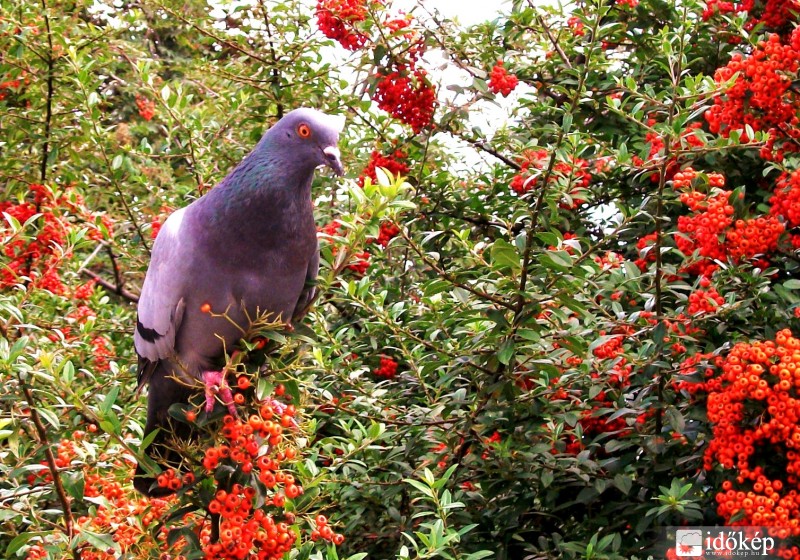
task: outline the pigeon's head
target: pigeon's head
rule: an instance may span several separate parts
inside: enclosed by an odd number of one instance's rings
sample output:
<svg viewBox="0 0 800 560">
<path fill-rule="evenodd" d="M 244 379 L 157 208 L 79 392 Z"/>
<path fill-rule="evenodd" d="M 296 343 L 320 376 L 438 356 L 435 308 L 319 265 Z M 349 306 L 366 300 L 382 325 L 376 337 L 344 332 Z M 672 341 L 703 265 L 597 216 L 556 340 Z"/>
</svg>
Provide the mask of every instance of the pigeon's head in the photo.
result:
<svg viewBox="0 0 800 560">
<path fill-rule="evenodd" d="M 297 165 L 308 166 L 314 168 L 324 165 L 328 166 L 341 176 L 344 172 L 337 143 L 344 124 L 344 116 L 333 116 L 308 108 L 300 108 L 289 112 L 268 131 L 265 136 L 273 146 L 277 145 L 292 154 L 292 162 Z"/>
</svg>

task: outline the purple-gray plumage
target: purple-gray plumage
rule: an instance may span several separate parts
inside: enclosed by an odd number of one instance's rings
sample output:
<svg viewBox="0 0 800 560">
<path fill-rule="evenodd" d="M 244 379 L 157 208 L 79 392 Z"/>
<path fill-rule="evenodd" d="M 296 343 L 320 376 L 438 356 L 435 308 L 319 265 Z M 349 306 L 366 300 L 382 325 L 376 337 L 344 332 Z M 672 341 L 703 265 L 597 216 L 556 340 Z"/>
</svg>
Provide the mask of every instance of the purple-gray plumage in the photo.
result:
<svg viewBox="0 0 800 560">
<path fill-rule="evenodd" d="M 230 390 L 216 365 L 249 328 L 249 321 L 269 313 L 271 318 L 291 324 L 303 316 L 313 298 L 319 259 L 311 193 L 314 169 L 326 165 L 340 175 L 344 174 L 337 143 L 345 119 L 305 108 L 291 111 L 266 132 L 253 150 L 212 190 L 188 206 L 172 213 L 163 225 L 156 240 L 139 301 L 134 343 L 139 359 L 139 385 L 149 384 L 146 435 L 161 427 L 148 453 L 161 463 L 178 463 L 180 458 L 166 441 L 168 432 L 176 431 L 179 437 L 188 436 L 187 426 L 171 422 L 167 411 L 172 404 L 185 401 L 204 387 L 209 408 L 219 399 L 234 412 Z M 134 480 L 135 488 L 146 495 L 162 495 L 170 492 L 155 486 L 153 477 L 139 465 Z"/>
</svg>

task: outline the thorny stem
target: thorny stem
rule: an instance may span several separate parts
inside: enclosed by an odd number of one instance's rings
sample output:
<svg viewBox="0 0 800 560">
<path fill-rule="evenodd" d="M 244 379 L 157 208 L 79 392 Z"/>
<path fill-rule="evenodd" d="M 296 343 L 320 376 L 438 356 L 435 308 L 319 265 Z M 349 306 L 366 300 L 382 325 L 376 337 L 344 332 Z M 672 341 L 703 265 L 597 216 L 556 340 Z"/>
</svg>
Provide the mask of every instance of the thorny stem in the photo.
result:
<svg viewBox="0 0 800 560">
<path fill-rule="evenodd" d="M 149 255 L 151 250 L 140 224 L 128 203 L 119 181 L 115 178 L 113 173 L 110 173 L 110 179 L 128 217 L 138 234 L 142 245 Z M 93 118 L 90 118 L 92 126 L 95 136 L 95 142 L 100 151 L 101 155 L 106 166 L 111 171 L 113 167 L 104 144 L 99 139 L 103 137 L 98 127 L 97 121 Z M 91 109 L 88 105 L 88 100 L 89 96 L 83 82 L 79 82 L 83 98 L 87 104 L 87 114 L 91 116 L 93 114 Z"/>
<path fill-rule="evenodd" d="M 541 189 L 532 213 L 530 226 L 526 232 L 526 242 L 524 251 L 516 306 L 515 310 L 511 336 L 515 336 L 526 301 L 524 293 L 527 288 L 528 272 L 532 254 L 533 240 L 533 232 L 537 226 L 543 204 L 547 186 L 554 170 L 558 150 L 563 142 L 566 134 L 563 125 L 560 129 L 545 172 L 541 178 Z M 596 47 L 596 41 L 592 41 L 588 48 L 586 60 L 570 104 L 566 114 L 574 114 L 580 102 L 581 95 L 588 77 L 591 58 Z M 593 22 L 592 37 L 596 37 L 601 17 L 597 17 Z M 555 48 L 561 50 L 542 20 L 541 22 L 549 37 L 554 43 Z"/>
<path fill-rule="evenodd" d="M 62 482 L 48 438 L 46 430 L 37 411 L 35 398 L 27 383 L 20 377 L 18 377 L 27 404 L 30 411 L 30 417 L 35 427 L 40 443 L 44 450 L 47 466 L 53 480 L 54 487 L 59 501 L 62 507 L 64 518 L 64 525 L 63 530 L 69 540 L 73 539 L 74 533 L 74 522 L 70 502 Z M 73 548 L 72 553 L 74 560 L 80 560 L 81 556 L 80 550 Z"/>
<path fill-rule="evenodd" d="M 264 4 L 263 0 L 259 0 L 259 6 L 263 13 L 266 32 L 269 39 L 268 43 L 270 55 L 272 62 L 270 74 L 270 81 L 276 97 L 280 97 L 280 85 L 281 79 L 278 60 L 273 41 L 273 35 L 271 29 L 271 24 L 267 8 Z M 283 118 L 284 110 L 283 104 L 280 101 L 276 100 L 277 119 Z"/>
<path fill-rule="evenodd" d="M 664 153 L 659 174 L 659 179 L 656 203 L 656 210 L 654 218 L 656 238 L 654 246 L 655 256 L 655 313 L 658 321 L 663 321 L 663 289 L 662 285 L 663 277 L 662 245 L 663 241 L 662 215 L 664 210 L 664 199 L 663 195 L 666 182 L 667 171 L 672 162 L 670 160 L 671 146 L 674 139 L 671 133 L 675 116 L 675 104 L 669 104 L 668 109 L 666 124 L 670 134 L 665 135 L 664 142 Z M 685 27 L 688 7 L 684 7 L 683 19 L 678 31 L 680 35 L 679 44 L 675 60 L 669 64 L 673 95 L 677 94 L 683 72 L 682 60 L 685 47 Z M 658 377 L 656 393 L 659 405 L 656 411 L 655 424 L 655 436 L 659 435 L 663 427 L 663 413 L 665 401 L 665 392 L 667 377 L 666 372 L 662 372 Z"/>
<path fill-rule="evenodd" d="M 41 1 L 44 20 L 47 34 L 48 50 L 46 58 L 47 68 L 47 91 L 45 111 L 45 128 L 42 152 L 42 158 L 40 164 L 40 177 L 43 184 L 47 180 L 47 165 L 49 157 L 50 142 L 51 132 L 52 110 L 54 91 L 54 66 L 52 33 L 51 29 L 46 0 Z"/>
<path fill-rule="evenodd" d="M 571 62 L 557 40 L 553 35 L 549 27 L 541 16 L 537 14 L 536 19 L 548 37 L 553 46 L 566 66 L 571 69 L 572 67 Z M 535 10 L 536 8 L 535 4 L 530 0 L 528 0 L 528 5 Z M 597 24 L 594 30 L 596 33 Z"/>
<path fill-rule="evenodd" d="M 442 269 L 429 257 L 424 252 L 410 237 L 404 228 L 400 228 L 400 234 L 408 244 L 423 261 L 428 266 L 442 278 L 446 280 L 455 286 L 465 290 L 482 299 L 492 302 L 499 306 L 509 309 L 514 309 L 513 305 L 504 299 L 493 295 L 462 282 L 458 280 L 454 274 Z"/>
</svg>

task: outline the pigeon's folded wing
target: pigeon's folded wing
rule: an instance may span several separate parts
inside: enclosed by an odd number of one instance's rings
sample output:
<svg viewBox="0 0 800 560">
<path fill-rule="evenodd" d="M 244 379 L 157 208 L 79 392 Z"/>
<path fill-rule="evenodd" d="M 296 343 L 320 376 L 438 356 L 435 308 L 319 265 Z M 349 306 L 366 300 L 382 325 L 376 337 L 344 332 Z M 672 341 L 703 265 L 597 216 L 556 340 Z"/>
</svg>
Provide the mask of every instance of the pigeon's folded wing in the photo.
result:
<svg viewBox="0 0 800 560">
<path fill-rule="evenodd" d="M 140 363 L 139 380 L 140 385 L 147 381 L 148 362 L 154 364 L 161 360 L 173 357 L 175 352 L 175 339 L 182 320 L 185 306 L 184 302 L 185 276 L 182 272 L 181 259 L 185 259 L 186 250 L 182 247 L 181 226 L 184 210 L 178 210 L 169 217 L 162 227 L 153 248 L 150 267 L 142 289 L 138 307 L 138 316 L 134 336 L 135 349 L 144 364 Z"/>
</svg>

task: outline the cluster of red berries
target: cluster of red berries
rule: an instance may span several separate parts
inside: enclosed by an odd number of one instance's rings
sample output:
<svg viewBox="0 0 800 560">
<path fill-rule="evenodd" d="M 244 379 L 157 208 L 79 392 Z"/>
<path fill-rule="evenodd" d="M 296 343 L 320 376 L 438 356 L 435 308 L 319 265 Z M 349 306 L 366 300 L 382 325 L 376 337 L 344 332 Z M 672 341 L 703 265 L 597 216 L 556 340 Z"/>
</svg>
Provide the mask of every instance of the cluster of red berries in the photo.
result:
<svg viewBox="0 0 800 560">
<path fill-rule="evenodd" d="M 518 78 L 514 74 L 510 74 L 505 68 L 502 60 L 498 60 L 490 72 L 490 78 L 488 83 L 488 87 L 491 92 L 504 96 L 508 96 L 517 86 L 519 82 Z"/>
<path fill-rule="evenodd" d="M 594 356 L 600 359 L 612 359 L 618 356 L 622 351 L 622 346 L 624 338 L 623 334 L 613 336 L 608 340 L 602 344 L 593 349 Z M 599 331 L 599 336 L 605 336 L 607 332 L 603 331 Z"/>
<path fill-rule="evenodd" d="M 213 476 L 220 469 L 241 473 L 254 483 L 225 486 L 219 481 L 214 498 L 208 503 L 208 511 L 220 516 L 218 539 L 212 541 L 206 528 L 201 540 L 206 559 L 221 559 L 276 560 L 292 549 L 297 536 L 291 526 L 295 521 L 292 513 L 284 513 L 285 521 L 275 522 L 273 507 L 281 514 L 287 499 L 297 498 L 303 491 L 292 474 L 284 470 L 284 462 L 297 458 L 297 449 L 284 441 L 284 431 L 296 426 L 296 408 L 292 404 L 287 405 L 271 398 L 261 402 L 257 412 L 244 419 L 228 415 L 224 417 L 221 435 L 224 441 L 219 445 L 207 448 L 202 463 L 206 474 Z M 237 379 L 237 385 L 241 390 L 249 387 L 249 376 L 243 375 Z M 274 394 L 283 394 L 284 388 L 279 385 Z M 187 413 L 187 420 L 192 421 L 197 415 Z M 187 481 L 164 481 L 177 485 Z M 218 481 L 225 477 L 213 477 Z"/>
<path fill-rule="evenodd" d="M 599 381 L 605 377 L 612 385 L 620 387 L 626 387 L 629 383 L 629 378 L 632 372 L 632 366 L 628 364 L 627 359 L 619 356 L 624 352 L 623 344 L 626 338 L 632 336 L 636 329 L 630 325 L 625 325 L 615 328 L 615 331 L 607 341 L 593 349 L 593 355 L 600 360 L 607 360 L 611 362 L 611 367 L 602 375 L 598 372 L 593 372 L 590 377 Z M 596 397 L 600 401 L 605 400 L 605 393 L 601 391 Z M 606 331 L 600 331 L 599 336 L 606 336 Z M 568 359 L 568 365 L 575 365 L 575 363 Z"/>
<path fill-rule="evenodd" d="M 777 250 L 780 237 L 785 231 L 784 225 L 773 215 L 734 221 L 733 228 L 726 231 L 726 246 L 730 257 L 735 263 L 760 255 L 767 257 Z M 767 266 L 769 262 L 764 258 L 757 260 L 757 264 L 763 268 Z"/>
<path fill-rule="evenodd" d="M 19 88 L 21 80 L 17 79 L 0 82 L 0 101 L 4 100 L 8 95 L 8 93 L 15 90 Z"/>
<path fill-rule="evenodd" d="M 204 549 L 206 560 L 252 559 L 263 560 L 278 560 L 291 550 L 297 537 L 289 524 L 284 521 L 275 522 L 274 517 L 260 508 L 254 509 L 253 503 L 257 492 L 251 487 L 234 484 L 230 491 L 218 490 L 209 505 L 209 511 L 220 516 L 219 529 L 219 539 L 215 542 L 205 542 Z M 293 514 L 287 514 L 291 521 Z"/>
<path fill-rule="evenodd" d="M 702 384 L 707 392 L 707 414 L 713 430 L 713 437 L 704 455 L 704 468 L 710 470 L 719 464 L 724 470 L 733 470 L 733 479 L 726 481 L 716 497 L 719 514 L 731 525 L 767 525 L 784 531 L 786 536 L 800 536 L 800 399 L 796 396 L 800 385 L 800 341 L 787 328 L 777 333 L 774 341 L 739 343 L 723 358 L 715 360 L 720 373 Z M 780 472 L 768 468 L 762 457 L 770 456 L 769 465 L 784 465 Z"/>
<path fill-rule="evenodd" d="M 386 221 L 381 224 L 378 237 L 370 239 L 367 241 L 376 243 L 384 248 L 400 233 L 400 229 L 398 225 L 391 221 Z"/>
<path fill-rule="evenodd" d="M 591 442 L 601 435 L 611 433 L 620 438 L 628 435 L 631 431 L 623 417 L 618 417 L 612 420 L 608 420 L 608 411 L 613 410 L 614 404 L 603 394 L 594 399 L 592 407 L 583 411 L 579 423 L 581 430 L 581 438 L 574 434 L 566 434 L 564 440 L 560 443 L 563 447 L 563 453 L 577 455 L 586 449 L 586 443 Z M 559 453 L 559 444 L 553 448 L 554 453 Z"/>
<path fill-rule="evenodd" d="M 373 181 L 377 180 L 376 169 L 382 167 L 394 175 L 404 176 L 408 174 L 409 168 L 406 162 L 407 154 L 403 151 L 399 149 L 395 149 L 392 153 L 385 155 L 375 149 L 371 153 L 369 162 L 362 172 L 358 179 L 359 186 L 363 187 L 365 179 L 369 176 Z"/>
<path fill-rule="evenodd" d="M 688 302 L 687 313 L 691 316 L 707 313 L 713 313 L 724 303 L 724 299 L 717 291 L 714 287 L 710 287 L 708 290 L 698 289 L 691 293 L 688 298 Z"/>
<path fill-rule="evenodd" d="M 318 228 L 318 233 L 324 234 L 325 236 L 334 237 L 340 235 L 342 228 L 342 224 L 337 220 L 333 220 L 325 225 Z"/>
<path fill-rule="evenodd" d="M 692 395 L 705 393 L 711 388 L 720 386 L 718 382 L 710 381 L 711 385 L 706 384 L 715 376 L 715 370 L 713 366 L 718 366 L 722 364 L 723 360 L 714 356 L 713 353 L 696 353 L 685 358 L 680 364 L 678 369 L 678 373 L 673 381 L 673 385 L 677 391 L 685 391 Z"/>
<path fill-rule="evenodd" d="M 560 161 L 554 164 L 550 181 L 563 185 L 565 193 L 571 197 L 572 203 L 565 205 L 572 210 L 583 202 L 578 196 L 582 190 L 588 187 L 591 182 L 591 175 L 588 171 L 588 161 L 575 157 L 571 162 Z M 536 150 L 525 150 L 520 159 L 520 171 L 511 179 L 510 188 L 519 195 L 524 195 L 537 185 L 539 176 L 544 169 L 548 166 L 550 155 L 544 148 Z"/>
<path fill-rule="evenodd" d="M 114 462 L 112 471 L 106 466 L 95 471 L 82 462 L 87 452 L 79 443 L 87 436 L 83 430 L 75 430 L 71 439 L 62 439 L 56 447 L 55 464 L 60 469 L 81 470 L 84 484 L 83 495 L 94 504 L 92 514 L 76 516 L 76 523 L 80 530 L 90 531 L 96 534 L 112 534 L 115 543 L 120 547 L 122 555 L 135 549 L 138 553 L 147 555 L 151 552 L 167 550 L 165 531 L 156 531 L 154 540 L 153 528 L 158 521 L 164 518 L 175 499 L 147 499 L 133 494 L 115 478 L 114 471 L 129 471 L 131 467 L 129 463 Z M 87 545 L 79 551 L 82 559 L 89 560 L 112 560 L 118 557 L 113 550 L 99 550 Z M 29 474 L 28 481 L 30 485 L 53 483 L 49 470 L 40 475 Z M 26 559 L 35 560 L 48 557 L 40 554 L 44 547 L 35 545 L 28 549 Z M 111 458 L 104 453 L 98 456 L 98 461 L 106 464 Z M 96 427 L 92 424 L 89 431 L 96 431 Z M 138 523 L 130 523 L 131 519 L 138 519 Z"/>
<path fill-rule="evenodd" d="M 703 123 L 697 122 L 686 125 L 678 138 L 672 144 L 673 152 L 690 147 L 703 147 L 704 141 L 698 134 L 699 129 L 701 129 Z M 645 135 L 645 140 L 650 146 L 648 157 L 649 162 L 657 161 L 664 157 L 665 147 L 664 137 L 660 133 L 648 131 Z M 677 160 L 673 157 L 668 162 L 665 173 L 665 180 L 672 180 L 675 174 L 679 172 L 679 166 Z M 661 173 L 650 173 L 650 178 L 651 182 L 656 183 L 660 182 Z M 640 157 L 634 156 L 633 161 L 636 166 L 642 167 L 646 164 Z M 649 118 L 647 122 L 648 126 L 654 126 L 659 122 L 654 118 Z"/>
<path fill-rule="evenodd" d="M 386 356 L 380 356 L 380 365 L 373 372 L 377 377 L 381 377 L 389 379 L 392 379 L 397 375 L 398 363 L 390 357 Z"/>
<path fill-rule="evenodd" d="M 778 249 L 779 241 L 785 230 L 783 223 L 773 215 L 742 219 L 735 219 L 735 210 L 730 201 L 732 193 L 721 189 L 725 184 L 725 177 L 718 173 L 711 173 L 705 176 L 711 192 L 705 193 L 693 189 L 699 186 L 698 175 L 693 169 L 688 168 L 674 175 L 674 185 L 681 190 L 680 200 L 694 213 L 678 217 L 678 231 L 682 234 L 674 237 L 678 249 L 687 257 L 696 251 L 700 259 L 685 266 L 683 270 L 688 273 L 703 276 L 711 276 L 718 266 L 714 261 L 730 260 L 735 263 L 753 259 L 757 266 L 765 267 L 768 263 L 767 259 Z M 739 199 L 744 198 L 740 192 Z"/>
<path fill-rule="evenodd" d="M 354 24 L 365 20 L 368 14 L 367 7 L 367 0 L 318 0 L 316 10 L 317 23 L 319 28 L 326 37 L 336 40 L 345 48 L 352 51 L 358 50 L 366 44 L 368 37 L 356 29 Z"/>
<path fill-rule="evenodd" d="M 793 79 L 800 66 L 800 32 L 796 29 L 792 34 L 790 43 L 784 44 L 778 34 L 771 34 L 766 41 L 760 41 L 749 56 L 735 53 L 728 64 L 715 72 L 715 81 L 719 84 L 729 80 L 738 73 L 734 84 L 715 98 L 713 106 L 706 111 L 705 116 L 711 132 L 727 138 L 734 129 L 740 132 L 742 141 L 752 141 L 745 132 L 748 125 L 753 131 L 769 131 L 769 140 L 761 150 L 761 155 L 764 159 L 782 161 L 785 152 L 798 150 L 796 143 L 800 136 L 800 119 L 798 115 L 800 100 L 792 89 Z"/>
<path fill-rule="evenodd" d="M 649 264 L 656 261 L 656 255 L 654 249 L 657 237 L 657 233 L 651 233 L 640 237 L 636 244 L 639 258 L 635 259 L 634 263 L 640 270 L 645 271 Z"/>
<path fill-rule="evenodd" d="M 16 235 L 3 246 L 3 253 L 9 260 L 0 272 L 0 287 L 11 286 L 22 282 L 24 277 L 32 280 L 35 286 L 45 288 L 57 294 L 66 293 L 56 270 L 59 259 L 59 249 L 66 241 L 67 227 L 61 218 L 52 209 L 57 203 L 52 194 L 43 185 L 31 185 L 29 189 L 33 195 L 33 201 L 15 203 L 10 201 L 0 202 L 0 211 L 9 215 L 22 224 L 40 212 L 39 220 L 41 224 L 35 237 L 28 239 L 21 235 Z M 4 220 L 0 225 L 0 233 L 3 233 L 7 225 Z"/>
<path fill-rule="evenodd" d="M 585 35 L 584 25 L 582 19 L 576 16 L 572 16 L 568 18 L 567 23 L 575 37 L 580 37 Z"/>
<path fill-rule="evenodd" d="M 691 167 L 687 167 L 674 174 L 672 178 L 673 186 L 675 190 L 681 191 L 681 201 L 694 210 L 701 201 L 693 202 L 699 195 L 702 199 L 702 194 L 696 191 L 690 190 L 697 185 L 702 187 L 703 183 L 698 179 L 702 177 L 696 170 Z M 705 183 L 712 188 L 723 189 L 726 184 L 726 179 L 723 174 L 715 172 L 709 172 L 704 175 Z"/>
<path fill-rule="evenodd" d="M 761 16 L 757 21 L 752 24 L 754 28 L 756 23 L 764 23 L 768 28 L 775 29 L 785 29 L 793 24 L 797 19 L 797 13 L 798 5 L 796 0 L 764 0 L 763 3 Z"/>
<path fill-rule="evenodd" d="M 371 255 L 367 250 L 354 254 L 350 257 L 349 262 L 346 268 L 352 271 L 359 276 L 363 276 L 369 268 Z M 324 226 L 320 227 L 318 232 L 326 236 L 335 237 L 341 235 L 343 226 L 338 220 L 334 220 Z M 340 248 L 333 244 L 331 247 L 332 254 L 336 255 Z"/>
<path fill-rule="evenodd" d="M 613 433 L 617 437 L 623 437 L 633 432 L 623 416 L 609 420 L 609 415 L 617 406 L 605 390 L 601 390 L 591 398 L 589 408 L 584 409 L 578 422 L 580 426 L 580 436 L 576 433 L 569 433 L 553 447 L 553 451 L 576 455 L 586 449 L 586 444 L 590 443 L 603 434 Z M 624 340 L 635 333 L 634 326 L 626 325 L 617 328 L 606 341 L 593 349 L 592 354 L 598 359 L 597 370 L 589 374 L 593 384 L 623 389 L 629 386 L 633 367 L 622 355 Z M 570 398 L 569 386 L 560 385 L 560 377 L 556 377 L 551 380 L 553 391 L 550 395 L 550 400 L 564 400 Z M 572 356 L 566 359 L 566 367 L 576 367 L 584 361 L 579 357 Z M 606 331 L 600 331 L 599 336 L 606 336 Z"/>
<path fill-rule="evenodd" d="M 92 358 L 94 365 L 95 372 L 98 373 L 106 372 L 110 370 L 109 361 L 114 355 L 113 347 L 108 339 L 103 336 L 96 336 L 91 340 L 92 354 Z"/>
<path fill-rule="evenodd" d="M 436 93 L 424 70 L 406 65 L 397 65 L 391 72 L 387 73 L 379 71 L 376 76 L 376 86 L 374 98 L 380 108 L 411 127 L 416 134 L 430 124 L 433 117 L 436 100 Z"/>
<path fill-rule="evenodd" d="M 31 80 L 27 72 L 23 71 L 19 77 L 9 79 L 0 82 L 0 102 L 4 101 L 8 104 L 13 105 L 19 105 L 30 106 L 30 101 L 26 99 L 24 102 L 19 98 L 21 94 L 25 92 L 25 86 L 30 85 Z M 4 77 L 9 78 L 12 76 L 7 73 Z"/>
<path fill-rule="evenodd" d="M 137 107 L 138 112 L 141 118 L 147 121 L 149 121 L 154 117 L 155 113 L 155 103 L 150 99 L 142 95 L 137 94 L 135 98 L 135 102 Z"/>
<path fill-rule="evenodd" d="M 358 276 L 362 276 L 366 274 L 370 264 L 370 259 L 372 255 L 367 251 L 362 251 L 353 255 L 351 263 L 347 265 L 347 269 L 352 271 Z"/>
<path fill-rule="evenodd" d="M 796 21 L 797 5 L 796 0 L 765 0 L 758 2 L 751 0 L 732 1 L 728 0 L 708 0 L 702 16 L 704 20 L 708 20 L 717 14 L 746 13 L 751 17 L 745 22 L 744 29 L 751 30 L 758 24 L 764 24 L 768 29 L 775 30 L 784 29 Z"/>
<path fill-rule="evenodd" d="M 33 184 L 28 187 L 30 200 L 0 202 L 0 213 L 8 214 L 22 224 L 39 214 L 32 227 L 36 227 L 35 235 L 28 237 L 23 234 L 16 234 L 6 241 L 2 249 L 4 255 L 8 260 L 0 270 L 0 289 L 28 282 L 29 287 L 41 288 L 60 295 L 65 295 L 67 291 L 59 275 L 59 265 L 64 255 L 62 250 L 69 231 L 78 220 L 83 227 L 90 227 L 88 238 L 97 240 L 102 239 L 104 234 L 95 224 L 95 220 L 100 218 L 84 208 L 82 197 L 68 187 L 58 195 L 42 185 Z M 3 219 L 0 223 L 0 235 L 7 234 L 9 225 Z M 111 223 L 106 216 L 102 216 L 104 225 L 110 229 Z"/>
<path fill-rule="evenodd" d="M 345 539 L 343 535 L 338 533 L 334 533 L 328 522 L 327 518 L 323 515 L 316 515 L 315 522 L 316 526 L 311 535 L 311 540 L 316 541 L 322 539 L 331 542 L 336 545 L 339 545 L 343 543 Z"/>
<path fill-rule="evenodd" d="M 595 256 L 593 260 L 604 270 L 608 270 L 620 268 L 625 261 L 624 257 L 618 253 L 613 251 L 609 251 L 601 255 Z"/>
<path fill-rule="evenodd" d="M 792 174 L 784 173 L 778 178 L 773 195 L 770 199 L 771 208 L 770 209 L 771 214 L 781 217 L 789 228 L 794 228 L 800 226 L 800 170 L 790 173 Z"/>
<path fill-rule="evenodd" d="M 96 281 L 92 279 L 78 287 L 74 289 L 73 294 L 73 298 L 77 300 L 85 300 L 90 298 L 94 294 Z"/>
</svg>

